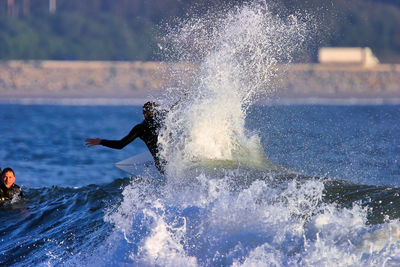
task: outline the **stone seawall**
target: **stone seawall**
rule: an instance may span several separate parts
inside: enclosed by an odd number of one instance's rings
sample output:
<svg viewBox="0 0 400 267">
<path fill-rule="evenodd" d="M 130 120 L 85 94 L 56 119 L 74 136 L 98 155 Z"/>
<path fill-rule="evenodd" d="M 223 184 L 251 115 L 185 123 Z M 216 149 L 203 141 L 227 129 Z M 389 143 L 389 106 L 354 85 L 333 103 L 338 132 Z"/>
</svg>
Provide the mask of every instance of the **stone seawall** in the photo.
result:
<svg viewBox="0 0 400 267">
<path fill-rule="evenodd" d="M 163 83 L 162 78 L 166 69 L 164 65 L 151 62 L 117 62 L 83 61 L 10 61 L 0 63 L 0 98 L 15 97 L 92 97 L 98 96 L 105 97 L 112 96 L 124 97 L 128 96 L 132 97 L 145 95 L 148 91 L 161 87 Z"/>
<path fill-rule="evenodd" d="M 282 97 L 301 97 L 305 98 L 309 97 L 338 98 L 400 98 L 400 65 L 392 65 L 380 64 L 372 67 L 327 65 L 319 64 L 294 64 L 288 66 L 284 75 L 281 75 L 278 84 L 278 95 Z"/>
<path fill-rule="evenodd" d="M 61 97 L 86 97 L 141 98 L 151 95 L 157 95 L 162 93 L 162 89 L 165 84 L 172 85 L 176 82 L 185 82 L 181 79 L 176 79 L 176 75 L 186 74 L 196 70 L 196 66 L 181 64 L 171 64 L 151 62 L 123 62 L 89 61 L 5 61 L 0 63 L 0 99 L 6 99 L 24 97 L 50 97 L 54 98 Z M 293 64 L 280 67 L 279 75 L 275 78 L 273 86 L 266 84 L 266 93 L 271 86 L 276 89 L 274 97 L 297 98 L 400 98 L 400 65 L 378 65 L 368 68 L 357 66 L 345 66 L 314 64 Z"/>
</svg>

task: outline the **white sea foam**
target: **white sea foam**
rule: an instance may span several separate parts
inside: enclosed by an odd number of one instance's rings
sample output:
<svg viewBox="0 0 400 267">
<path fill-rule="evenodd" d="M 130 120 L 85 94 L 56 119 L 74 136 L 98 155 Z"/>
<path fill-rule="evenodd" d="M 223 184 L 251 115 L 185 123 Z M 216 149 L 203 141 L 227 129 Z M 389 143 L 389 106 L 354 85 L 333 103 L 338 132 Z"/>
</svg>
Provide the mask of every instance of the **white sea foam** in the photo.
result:
<svg viewBox="0 0 400 267">
<path fill-rule="evenodd" d="M 110 239 L 113 249 L 109 249 L 114 257 L 128 254 L 130 263 L 148 266 L 259 266 L 331 266 L 332 264 L 340 266 L 352 266 L 356 265 L 371 266 L 388 264 L 392 266 L 400 262 L 399 251 L 399 221 L 389 221 L 380 225 L 367 225 L 367 210 L 356 204 L 351 208 L 339 208 L 332 204 L 321 202 L 324 186 L 322 180 L 300 180 L 278 181 L 257 177 L 248 185 L 233 185 L 229 182 L 238 174 L 234 171 L 225 173 L 223 178 L 214 178 L 204 175 L 199 175 L 194 183 L 188 183 L 178 186 L 174 181 L 161 186 L 154 190 L 152 185 L 145 183 L 134 183 L 124 189 L 124 198 L 118 209 L 106 215 L 107 221 L 113 223 L 115 231 Z M 137 194 L 137 189 L 142 190 L 142 194 Z"/>
<path fill-rule="evenodd" d="M 340 208 L 333 204 L 323 202 L 324 184 L 320 179 L 278 179 L 276 173 L 229 170 L 215 168 L 212 173 L 200 173 L 188 177 L 189 173 L 182 172 L 187 161 L 205 158 L 223 160 L 233 159 L 244 150 L 252 151 L 257 146 L 258 138 L 256 134 L 247 132 L 244 123 L 247 108 L 268 83 L 274 74 L 274 67 L 277 61 L 290 58 L 290 54 L 304 39 L 306 28 L 296 17 L 282 18 L 273 14 L 263 5 L 255 3 L 231 10 L 222 15 L 211 15 L 186 21 L 171 33 L 171 37 L 181 60 L 200 60 L 201 67 L 187 91 L 187 98 L 171 111 L 167 119 L 167 126 L 161 135 L 162 156 L 169 160 L 169 172 L 165 183 L 135 179 L 130 186 L 124 187 L 122 203 L 105 214 L 105 220 L 113 225 L 114 230 L 104 246 L 107 262 L 117 265 L 160 266 L 359 266 L 394 265 L 400 263 L 399 221 L 390 221 L 378 226 L 367 225 L 367 210 L 356 203 L 351 208 Z"/>
<path fill-rule="evenodd" d="M 255 151 L 254 147 L 258 142 L 258 137 L 253 133 L 247 132 L 244 127 L 246 112 L 248 108 L 258 95 L 267 93 L 274 90 L 271 80 L 277 74 L 276 63 L 289 61 L 294 50 L 299 49 L 305 40 L 307 32 L 307 25 L 295 16 L 283 18 L 271 13 L 265 3 L 250 3 L 227 11 L 222 14 L 208 13 L 206 16 L 185 21 L 175 28 L 171 29 L 166 39 L 173 44 L 172 51 L 177 52 L 177 59 L 183 61 L 196 62 L 200 64 L 199 71 L 193 75 L 191 84 L 183 83 L 186 88 L 179 88 L 186 93 L 185 100 L 178 104 L 176 108 L 170 112 L 166 122 L 167 126 L 160 136 L 159 141 L 162 148 L 161 155 L 170 162 L 168 171 L 178 172 L 190 161 L 200 161 L 204 159 L 233 160 L 242 150 Z"/>
</svg>

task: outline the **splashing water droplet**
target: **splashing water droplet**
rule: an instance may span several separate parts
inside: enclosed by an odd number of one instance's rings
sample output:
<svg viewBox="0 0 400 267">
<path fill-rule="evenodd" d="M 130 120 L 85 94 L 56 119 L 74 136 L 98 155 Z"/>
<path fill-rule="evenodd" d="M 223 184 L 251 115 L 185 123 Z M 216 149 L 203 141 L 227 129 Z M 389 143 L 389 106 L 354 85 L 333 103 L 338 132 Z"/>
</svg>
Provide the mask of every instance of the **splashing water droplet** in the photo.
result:
<svg viewBox="0 0 400 267">
<path fill-rule="evenodd" d="M 272 13 L 265 4 L 256 2 L 242 5 L 221 13 L 210 12 L 201 18 L 195 17 L 181 22 L 174 28 L 170 29 L 165 39 L 172 51 L 168 58 L 192 64 L 196 64 L 198 67 L 191 78 L 191 84 L 179 89 L 186 92 L 187 97 L 170 112 L 166 120 L 166 128 L 160 133 L 159 141 L 161 148 L 161 156 L 169 162 L 169 169 L 180 170 L 190 162 L 205 160 L 238 160 L 238 156 L 244 158 L 259 158 L 263 155 L 250 155 L 256 153 L 260 153 L 259 139 L 256 134 L 247 132 L 245 128 L 246 109 L 261 95 L 268 95 L 273 89 L 272 80 L 277 73 L 277 63 L 290 62 L 293 51 L 299 49 L 306 39 L 307 31 L 307 25 L 293 15 L 283 18 Z"/>
</svg>

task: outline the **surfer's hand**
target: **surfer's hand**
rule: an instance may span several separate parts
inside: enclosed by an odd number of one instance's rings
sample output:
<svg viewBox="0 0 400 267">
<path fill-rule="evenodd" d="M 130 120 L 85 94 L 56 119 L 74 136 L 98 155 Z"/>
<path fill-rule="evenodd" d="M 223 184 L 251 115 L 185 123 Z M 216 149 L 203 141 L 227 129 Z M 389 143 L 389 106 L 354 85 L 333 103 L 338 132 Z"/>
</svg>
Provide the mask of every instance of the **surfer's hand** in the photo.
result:
<svg viewBox="0 0 400 267">
<path fill-rule="evenodd" d="M 90 139 L 92 138 L 88 138 L 84 141 L 86 141 L 86 145 L 87 147 L 91 147 L 97 145 L 99 145 L 101 141 L 101 139 L 100 138 Z"/>
</svg>

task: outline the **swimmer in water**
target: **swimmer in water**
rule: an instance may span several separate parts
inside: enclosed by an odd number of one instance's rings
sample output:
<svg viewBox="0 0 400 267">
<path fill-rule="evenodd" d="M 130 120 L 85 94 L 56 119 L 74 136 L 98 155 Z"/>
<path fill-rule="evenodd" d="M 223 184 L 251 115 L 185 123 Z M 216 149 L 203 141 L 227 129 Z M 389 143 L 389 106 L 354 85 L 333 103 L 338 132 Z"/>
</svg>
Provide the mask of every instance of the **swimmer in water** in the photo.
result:
<svg viewBox="0 0 400 267">
<path fill-rule="evenodd" d="M 15 183 L 16 180 L 15 173 L 11 168 L 6 168 L 1 172 L 0 191 L 0 200 L 12 200 L 15 196 L 22 197 L 22 192 L 21 188 L 17 185 Z"/>
</svg>

